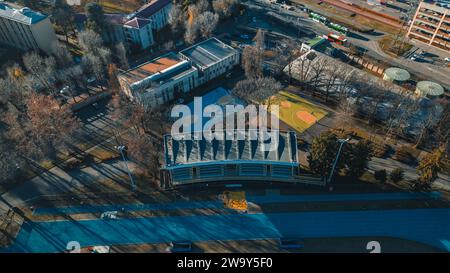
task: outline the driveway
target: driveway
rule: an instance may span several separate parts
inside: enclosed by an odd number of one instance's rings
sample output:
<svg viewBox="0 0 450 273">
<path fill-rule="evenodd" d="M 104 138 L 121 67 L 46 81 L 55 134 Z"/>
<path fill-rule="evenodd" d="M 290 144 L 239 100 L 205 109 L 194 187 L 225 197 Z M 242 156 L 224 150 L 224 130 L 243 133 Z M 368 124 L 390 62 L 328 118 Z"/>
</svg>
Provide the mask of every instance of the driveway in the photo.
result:
<svg viewBox="0 0 450 273">
<path fill-rule="evenodd" d="M 26 224 L 22 227 L 14 245 L 1 252 L 58 252 L 63 251 L 69 241 L 78 241 L 82 246 L 150 243 L 160 243 L 178 240 L 203 241 L 218 240 L 245 240 L 278 238 L 282 236 L 298 236 L 303 238 L 324 237 L 372 237 L 393 237 L 413 240 L 434 246 L 445 251 L 450 251 L 450 209 L 417 209 L 413 210 L 344 211 L 336 212 L 317 212 L 262 214 L 243 214 L 165 217 L 131 218 L 112 220 L 59 221 L 49 222 L 37 222 Z"/>
</svg>

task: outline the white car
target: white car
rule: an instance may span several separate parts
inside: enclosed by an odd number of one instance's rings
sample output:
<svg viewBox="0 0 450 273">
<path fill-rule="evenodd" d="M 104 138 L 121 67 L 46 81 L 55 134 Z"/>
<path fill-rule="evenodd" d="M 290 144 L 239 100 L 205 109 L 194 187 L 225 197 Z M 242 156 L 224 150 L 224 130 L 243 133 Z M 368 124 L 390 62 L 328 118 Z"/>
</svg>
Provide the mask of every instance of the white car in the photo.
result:
<svg viewBox="0 0 450 273">
<path fill-rule="evenodd" d="M 69 91 L 70 89 L 70 87 L 68 86 L 66 86 L 60 90 L 60 93 L 63 94 Z"/>
<path fill-rule="evenodd" d="M 450 57 L 447 57 L 443 59 L 447 62 L 450 62 Z"/>
</svg>

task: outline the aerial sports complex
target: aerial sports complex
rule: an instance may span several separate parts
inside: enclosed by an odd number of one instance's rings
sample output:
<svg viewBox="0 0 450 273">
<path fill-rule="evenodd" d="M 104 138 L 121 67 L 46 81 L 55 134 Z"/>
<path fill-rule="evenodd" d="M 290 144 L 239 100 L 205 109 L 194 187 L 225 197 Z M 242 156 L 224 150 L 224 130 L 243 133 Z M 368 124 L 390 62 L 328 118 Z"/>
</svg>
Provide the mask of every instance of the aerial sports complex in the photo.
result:
<svg viewBox="0 0 450 273">
<path fill-rule="evenodd" d="M 303 183 L 319 185 L 326 184 L 322 178 L 309 176 L 299 168 L 296 132 L 278 132 L 275 138 L 278 143 L 277 148 L 269 151 L 263 148 L 266 143 L 262 138 L 254 141 L 247 130 L 244 140 L 235 136 L 230 138 L 227 131 L 224 140 L 213 139 L 210 141 L 205 139 L 197 140 L 190 138 L 178 140 L 171 135 L 165 135 L 164 142 L 165 164 L 162 169 L 162 186 L 167 188 L 184 184 L 222 182 L 230 181 L 235 182 L 274 182 Z M 238 129 L 233 134 L 239 134 Z"/>
</svg>

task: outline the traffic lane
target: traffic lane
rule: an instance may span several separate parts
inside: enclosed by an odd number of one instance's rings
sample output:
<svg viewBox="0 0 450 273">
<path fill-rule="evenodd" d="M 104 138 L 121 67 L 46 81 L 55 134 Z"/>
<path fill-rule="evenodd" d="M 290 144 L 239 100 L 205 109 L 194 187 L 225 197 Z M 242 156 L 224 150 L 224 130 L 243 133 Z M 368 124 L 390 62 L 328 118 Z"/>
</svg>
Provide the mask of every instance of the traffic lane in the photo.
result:
<svg viewBox="0 0 450 273">
<path fill-rule="evenodd" d="M 37 222 L 25 225 L 21 230 L 14 245 L 2 251 L 7 252 L 54 252 L 64 250 L 66 245 L 69 241 L 78 241 L 82 246 L 151 243 L 160 243 L 178 240 L 203 241 L 216 240 L 244 240 L 278 238 L 282 236 L 296 236 L 304 238 L 323 237 L 363 237 L 378 236 L 402 238 L 420 242 L 434 246 L 446 251 L 450 251 L 450 209 L 416 209 L 414 210 L 394 210 L 288 213 L 270 214 L 242 214 L 168 217 L 132 218 L 113 220 L 57 221 L 53 222 Z"/>
</svg>

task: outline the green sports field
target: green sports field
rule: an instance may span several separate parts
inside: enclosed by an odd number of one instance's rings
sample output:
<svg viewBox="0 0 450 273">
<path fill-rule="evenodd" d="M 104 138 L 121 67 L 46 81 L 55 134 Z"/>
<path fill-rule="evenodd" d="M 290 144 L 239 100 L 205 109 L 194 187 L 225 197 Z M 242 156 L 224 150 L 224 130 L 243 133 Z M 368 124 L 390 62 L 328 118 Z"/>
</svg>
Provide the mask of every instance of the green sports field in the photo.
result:
<svg viewBox="0 0 450 273">
<path fill-rule="evenodd" d="M 303 132 L 312 126 L 318 121 L 325 117 L 328 113 L 323 109 L 311 102 L 307 100 L 289 92 L 285 91 L 281 91 L 274 97 L 272 97 L 271 105 L 279 105 L 279 113 L 278 118 L 300 133 Z"/>
</svg>

